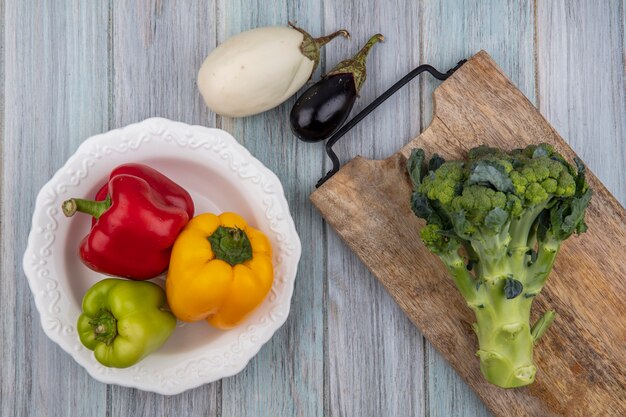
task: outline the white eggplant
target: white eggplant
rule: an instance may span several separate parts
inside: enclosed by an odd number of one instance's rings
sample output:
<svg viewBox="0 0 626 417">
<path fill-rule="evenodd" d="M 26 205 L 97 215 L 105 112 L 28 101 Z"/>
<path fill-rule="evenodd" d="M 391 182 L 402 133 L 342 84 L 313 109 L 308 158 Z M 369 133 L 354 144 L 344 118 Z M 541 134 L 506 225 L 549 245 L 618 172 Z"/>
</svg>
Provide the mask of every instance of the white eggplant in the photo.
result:
<svg viewBox="0 0 626 417">
<path fill-rule="evenodd" d="M 263 27 L 241 33 L 227 40 L 212 51 L 207 57 L 199 70 L 197 84 L 207 106 L 217 114 L 232 117 L 240 117 L 252 115 L 274 108 L 289 98 L 306 83 L 319 63 L 320 47 L 339 35 L 349 37 L 348 31 L 341 30 L 320 38 L 313 38 L 303 30 L 291 25 L 290 27 Z"/>
</svg>

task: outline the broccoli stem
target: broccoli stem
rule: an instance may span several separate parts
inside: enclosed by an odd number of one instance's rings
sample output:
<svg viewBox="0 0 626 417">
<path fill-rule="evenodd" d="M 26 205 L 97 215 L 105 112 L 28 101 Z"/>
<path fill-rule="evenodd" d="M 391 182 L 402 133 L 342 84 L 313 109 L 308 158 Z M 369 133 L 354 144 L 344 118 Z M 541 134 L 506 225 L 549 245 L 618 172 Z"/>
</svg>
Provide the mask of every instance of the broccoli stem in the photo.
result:
<svg viewBox="0 0 626 417">
<path fill-rule="evenodd" d="M 508 247 L 510 252 L 513 253 L 521 252 L 525 254 L 534 244 L 536 236 L 532 229 L 538 217 L 547 206 L 550 200 L 544 202 L 524 211 L 518 218 L 512 218 L 509 230 L 511 238 L 511 241 Z"/>
<path fill-rule="evenodd" d="M 508 246 L 510 241 L 509 228 L 505 226 L 498 235 L 489 235 L 483 232 L 478 232 L 470 242 L 472 248 L 476 254 L 479 261 L 477 265 L 477 274 L 481 281 L 488 283 L 494 282 L 501 278 L 503 269 L 504 270 L 508 262 Z"/>
<path fill-rule="evenodd" d="M 479 349 L 476 354 L 480 359 L 480 370 L 489 382 L 504 388 L 511 388 L 524 386 L 530 384 L 534 381 L 536 370 L 533 360 L 533 339 L 529 324 L 531 300 L 519 295 L 514 299 L 508 300 L 501 295 L 504 281 L 501 281 L 501 285 L 496 285 L 485 290 L 491 293 L 491 299 L 495 300 L 498 296 L 501 302 L 495 303 L 485 303 L 484 307 L 475 311 L 477 322 L 474 327 L 479 343 Z"/>
<path fill-rule="evenodd" d="M 527 276 L 527 280 L 525 286 L 527 293 L 538 294 L 542 289 L 549 274 L 553 267 L 555 260 L 560 248 L 560 242 L 555 239 L 549 234 L 544 241 L 540 243 L 536 261 L 532 265 L 528 267 Z"/>
<path fill-rule="evenodd" d="M 493 279 L 486 282 L 479 272 L 478 279 L 474 279 L 468 270 L 462 257 L 456 252 L 440 254 L 454 281 L 456 286 L 476 315 L 477 321 L 474 327 L 479 343 L 477 355 L 480 359 L 482 373 L 492 383 L 505 388 L 519 387 L 533 383 L 536 370 L 533 361 L 533 338 L 529 324 L 532 299 L 521 295 L 508 301 L 503 295 L 505 279 Z M 511 268 L 507 268 L 507 255 L 497 264 L 504 266 L 501 273 L 496 275 L 503 277 L 508 276 Z"/>
<path fill-rule="evenodd" d="M 463 259 L 457 252 L 452 252 L 450 253 L 442 254 L 441 258 L 449 271 L 457 288 L 468 304 L 472 307 L 480 303 L 477 299 L 477 293 L 476 282 L 469 272 Z"/>
<path fill-rule="evenodd" d="M 534 381 L 536 370 L 533 360 L 533 345 L 551 323 L 554 316 L 551 312 L 536 323 L 531 330 L 529 321 L 533 298 L 540 292 L 551 269 L 561 244 L 549 232 L 539 241 L 537 257 L 534 262 L 529 262 L 528 249 L 528 239 L 535 235 L 536 219 L 541 210 L 537 209 L 530 214 L 524 215 L 496 235 L 476 234 L 471 242 L 464 242 L 466 252 L 474 252 L 479 261 L 475 270 L 475 279 L 467 269 L 465 260 L 458 250 L 439 254 L 452 276 L 456 286 L 475 313 L 477 322 L 473 325 L 480 345 L 476 355 L 480 358 L 481 371 L 489 382 L 504 388 L 520 387 L 530 384 Z M 505 278 L 511 278 L 520 282 L 523 287 L 522 293 L 512 299 L 507 299 L 504 295 Z M 513 227 L 524 236 L 514 242 L 510 240 L 510 230 Z"/>
</svg>

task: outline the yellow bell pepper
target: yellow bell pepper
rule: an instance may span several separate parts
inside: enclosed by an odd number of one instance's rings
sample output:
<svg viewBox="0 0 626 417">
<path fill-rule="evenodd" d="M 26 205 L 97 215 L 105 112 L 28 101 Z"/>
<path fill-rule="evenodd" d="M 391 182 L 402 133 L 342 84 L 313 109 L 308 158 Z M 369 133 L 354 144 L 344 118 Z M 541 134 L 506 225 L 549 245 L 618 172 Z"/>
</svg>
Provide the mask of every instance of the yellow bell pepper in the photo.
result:
<svg viewBox="0 0 626 417">
<path fill-rule="evenodd" d="M 166 292 L 169 305 L 173 313 L 181 320 L 189 322 L 206 319 L 211 325 L 221 329 L 228 329 L 236 326 L 262 302 L 271 288 L 273 280 L 272 251 L 268 238 L 260 231 L 248 225 L 242 217 L 234 213 L 226 213 L 218 215 L 207 213 L 196 216 L 188 223 L 176 240 L 172 251 L 166 283 Z"/>
</svg>

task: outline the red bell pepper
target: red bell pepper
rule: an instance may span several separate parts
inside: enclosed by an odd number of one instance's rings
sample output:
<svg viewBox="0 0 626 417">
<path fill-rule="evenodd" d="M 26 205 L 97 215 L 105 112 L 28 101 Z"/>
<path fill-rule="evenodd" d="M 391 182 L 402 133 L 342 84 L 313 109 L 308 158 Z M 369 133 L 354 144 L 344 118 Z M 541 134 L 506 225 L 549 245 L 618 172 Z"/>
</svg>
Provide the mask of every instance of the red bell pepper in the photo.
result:
<svg viewBox="0 0 626 417">
<path fill-rule="evenodd" d="M 98 191 L 95 201 L 74 198 L 64 202 L 62 208 L 65 215 L 69 217 L 79 211 L 93 216 L 91 229 L 88 235 L 84 237 L 80 244 L 79 255 L 84 264 L 97 272 L 139 280 L 153 278 L 166 270 L 169 264 L 171 249 L 178 235 L 194 213 L 194 206 L 191 197 L 187 191 L 159 172 L 145 165 L 139 164 L 125 164 L 116 168 L 111 172 L 108 182 Z"/>
</svg>

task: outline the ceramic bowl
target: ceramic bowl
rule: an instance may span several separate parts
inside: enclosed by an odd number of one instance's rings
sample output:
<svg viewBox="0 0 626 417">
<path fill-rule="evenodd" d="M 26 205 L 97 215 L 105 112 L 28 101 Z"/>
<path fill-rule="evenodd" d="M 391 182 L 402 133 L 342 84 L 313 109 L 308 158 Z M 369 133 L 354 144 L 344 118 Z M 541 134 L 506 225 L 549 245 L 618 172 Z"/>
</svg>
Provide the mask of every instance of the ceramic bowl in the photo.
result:
<svg viewBox="0 0 626 417">
<path fill-rule="evenodd" d="M 91 376 L 100 381 L 168 395 L 175 394 L 240 372 L 285 321 L 289 311 L 301 246 L 280 181 L 275 175 L 225 131 L 199 126 L 192 126 L 160 118 L 152 118 L 145 121 L 88 138 L 41 190 L 37 198 L 23 266 L 46 334 L 74 358 Z M 264 232 L 272 243 L 275 274 L 273 287 L 263 303 L 251 316 L 235 329 L 222 331 L 213 328 L 203 321 L 192 323 L 179 322 L 174 332 L 165 345 L 134 366 L 124 369 L 107 368 L 97 363 L 91 351 L 82 346 L 76 332 L 76 322 L 81 312 L 82 297 L 93 284 L 106 277 L 85 267 L 78 258 L 78 244 L 90 229 L 90 216 L 77 215 L 70 219 L 64 217 L 60 208 L 62 201 L 72 197 L 92 198 L 115 166 L 129 162 L 144 163 L 158 170 L 188 190 L 194 200 L 196 213 L 233 211 L 242 215 L 250 224 Z M 163 286 L 164 275 L 151 280 Z"/>
</svg>

